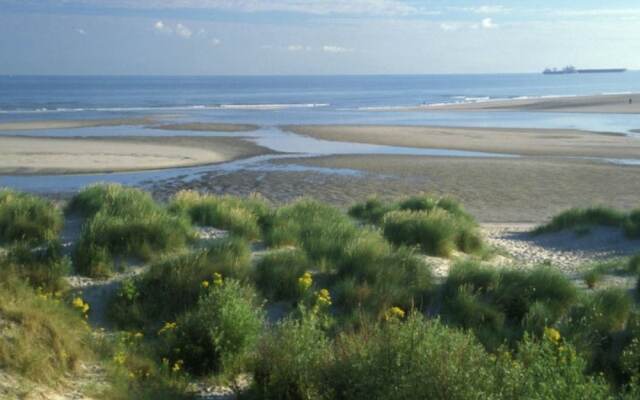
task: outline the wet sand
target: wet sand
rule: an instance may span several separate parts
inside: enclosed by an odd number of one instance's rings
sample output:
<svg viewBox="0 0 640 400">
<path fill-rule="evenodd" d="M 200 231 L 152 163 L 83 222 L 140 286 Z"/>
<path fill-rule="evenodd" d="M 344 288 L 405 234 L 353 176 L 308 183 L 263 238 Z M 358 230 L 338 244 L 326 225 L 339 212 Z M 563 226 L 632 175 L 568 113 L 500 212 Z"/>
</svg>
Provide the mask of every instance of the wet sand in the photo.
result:
<svg viewBox="0 0 640 400">
<path fill-rule="evenodd" d="M 301 165 L 332 168 L 350 168 L 363 171 L 361 176 L 350 176 L 312 172 L 279 172 L 241 171 L 223 175 L 208 174 L 188 182 L 177 180 L 155 182 L 152 189 L 159 198 L 164 198 L 182 189 L 193 189 L 221 194 L 246 195 L 257 191 L 276 203 L 291 201 L 301 196 L 310 196 L 344 208 L 373 195 L 391 199 L 423 192 L 453 196 L 461 200 L 470 211 L 482 222 L 521 222 L 540 223 L 568 208 L 604 204 L 624 209 L 638 208 L 638 194 L 640 190 L 640 167 L 625 167 L 582 161 L 570 161 L 539 159 L 495 159 L 378 155 L 346 155 L 273 161 L 278 164 L 292 163 Z"/>
<path fill-rule="evenodd" d="M 394 146 L 446 149 L 535 156 L 589 157 L 614 158 L 638 158 L 640 154 L 640 140 L 614 133 L 602 133 L 565 129 L 486 128 L 415 126 L 348 125 L 301 125 L 283 127 L 288 131 L 324 140 L 363 143 Z"/>
<path fill-rule="evenodd" d="M 467 103 L 427 105 L 397 109 L 396 111 L 514 111 L 584 113 L 610 113 L 633 114 L 640 113 L 640 94 L 614 94 L 610 95 L 575 96 L 567 97 L 551 97 L 520 99 L 495 100 Z"/>
<path fill-rule="evenodd" d="M 111 126 L 138 125 L 150 124 L 153 120 L 149 118 L 129 118 L 127 119 L 109 119 L 87 120 L 53 120 L 31 121 L 5 122 L 0 124 L 0 131 L 42 130 L 51 129 L 70 129 L 94 127 Z"/>
<path fill-rule="evenodd" d="M 251 124 L 220 123 L 199 123 L 196 122 L 192 123 L 169 124 L 157 126 L 153 126 L 154 129 L 178 131 L 199 131 L 228 132 L 248 132 L 257 130 L 259 126 Z"/>
<path fill-rule="evenodd" d="M 220 163 L 257 155 L 273 153 L 270 150 L 238 138 L 212 137 L 98 137 L 89 139 L 83 138 L 45 138 L 0 136 L 0 174 L 59 174 L 130 171 L 192 166 Z"/>
</svg>

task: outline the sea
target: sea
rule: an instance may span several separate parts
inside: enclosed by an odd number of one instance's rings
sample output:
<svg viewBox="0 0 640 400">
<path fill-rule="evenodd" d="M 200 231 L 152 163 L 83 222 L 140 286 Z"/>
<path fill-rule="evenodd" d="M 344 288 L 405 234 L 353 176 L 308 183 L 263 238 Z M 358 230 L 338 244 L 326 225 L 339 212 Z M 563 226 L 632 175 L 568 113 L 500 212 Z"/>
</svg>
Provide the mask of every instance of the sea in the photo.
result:
<svg viewBox="0 0 640 400">
<path fill-rule="evenodd" d="M 261 127 L 252 137 L 256 143 L 284 153 L 306 154 L 310 156 L 343 153 L 387 153 L 468 156 L 483 156 L 476 153 L 438 151 L 325 142 L 282 132 L 278 127 L 287 124 L 373 124 L 502 127 L 561 128 L 623 133 L 637 135 L 631 131 L 640 128 L 640 116 L 629 114 L 580 114 L 576 113 L 504 112 L 408 112 L 401 109 L 417 105 L 475 102 L 505 99 L 519 99 L 564 96 L 635 93 L 640 92 L 640 71 L 630 71 L 623 73 L 554 75 L 532 74 L 420 75 L 278 76 L 0 76 L 0 122 L 68 120 L 149 117 L 165 122 L 220 122 L 257 124 Z M 50 190 L 55 187 L 72 190 L 98 180 L 107 180 L 133 184 L 174 174 L 183 176 L 185 172 L 200 173 L 200 168 L 127 173 L 74 176 L 22 177 L 0 176 L 0 186 L 10 186 L 26 190 Z M 107 136 L 130 135 L 161 136 L 181 134 L 216 135 L 230 135 L 223 133 L 181 133 L 162 131 L 143 126 L 120 126 L 71 129 L 59 129 L 24 131 L 1 131 L 2 135 L 55 136 Z M 254 164 L 245 162 L 205 167 L 206 171 L 240 168 L 267 168 L 269 159 L 257 158 Z"/>
</svg>

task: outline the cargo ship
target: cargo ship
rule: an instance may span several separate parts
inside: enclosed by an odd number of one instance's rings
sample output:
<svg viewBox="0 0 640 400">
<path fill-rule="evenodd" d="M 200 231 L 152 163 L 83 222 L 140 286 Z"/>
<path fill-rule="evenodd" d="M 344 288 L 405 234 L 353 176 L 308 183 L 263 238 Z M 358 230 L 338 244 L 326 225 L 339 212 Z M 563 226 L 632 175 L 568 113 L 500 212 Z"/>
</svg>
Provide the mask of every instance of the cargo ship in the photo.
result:
<svg viewBox="0 0 640 400">
<path fill-rule="evenodd" d="M 548 68 L 543 71 L 543 74 L 548 75 L 571 74 L 579 73 L 577 74 L 586 73 L 619 73 L 627 71 L 625 68 L 620 68 L 598 69 L 577 69 L 572 66 L 568 66 L 561 69 L 552 68 L 552 69 Z"/>
</svg>

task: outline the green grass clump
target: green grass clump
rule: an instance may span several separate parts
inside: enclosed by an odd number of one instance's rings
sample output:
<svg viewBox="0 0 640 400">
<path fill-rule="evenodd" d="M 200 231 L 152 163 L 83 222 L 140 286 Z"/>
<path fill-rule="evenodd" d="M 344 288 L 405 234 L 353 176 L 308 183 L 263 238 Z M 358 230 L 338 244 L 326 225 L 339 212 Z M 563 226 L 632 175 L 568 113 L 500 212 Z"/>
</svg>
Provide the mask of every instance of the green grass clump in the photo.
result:
<svg viewBox="0 0 640 400">
<path fill-rule="evenodd" d="M 383 223 L 384 236 L 391 242 L 397 245 L 418 246 L 426 253 L 435 256 L 448 257 L 456 250 L 472 253 L 482 250 L 482 240 L 475 223 L 457 217 L 444 209 L 437 209 L 430 211 L 396 211 L 386 214 Z"/>
<path fill-rule="evenodd" d="M 8 278 L 0 282 L 0 370 L 17 374 L 32 381 L 53 385 L 60 383 L 66 374 L 74 372 L 82 361 L 90 360 L 93 355 L 88 345 L 89 330 L 83 321 L 82 314 L 67 305 L 61 300 L 43 295 L 39 295 L 22 281 L 14 278 Z"/>
<path fill-rule="evenodd" d="M 297 302 L 303 294 L 298 284 L 298 279 L 306 272 L 311 269 L 311 264 L 303 251 L 296 249 L 283 249 L 270 252 L 263 257 L 257 264 L 255 268 L 254 279 L 256 285 L 264 296 L 268 299 L 275 301 L 288 301 Z"/>
<path fill-rule="evenodd" d="M 0 242 L 14 243 L 19 241 L 36 242 L 50 241 L 56 239 L 63 226 L 63 220 L 61 211 L 50 202 L 35 196 L 4 189 L 6 190 L 0 190 Z"/>
<path fill-rule="evenodd" d="M 175 329 L 161 332 L 160 336 L 167 336 L 166 341 L 167 357 L 171 360 L 181 360 L 186 370 L 198 375 L 214 372 L 237 372 L 243 370 L 250 355 L 253 351 L 263 328 L 264 313 L 259 305 L 255 291 L 250 287 L 233 280 L 226 280 L 207 288 L 206 292 L 200 299 L 195 309 L 188 312 L 177 320 Z"/>
<path fill-rule="evenodd" d="M 174 196 L 169 207 L 170 211 L 180 215 L 187 215 L 195 225 L 209 226 L 230 231 L 232 234 L 244 237 L 250 240 L 260 238 L 260 225 L 270 210 L 265 200 L 258 196 L 252 196 L 245 199 L 231 196 L 222 196 L 204 195 L 191 191 L 181 191 Z"/>
<path fill-rule="evenodd" d="M 379 225 L 382 221 L 385 214 L 393 210 L 394 207 L 376 198 L 370 198 L 364 202 L 353 205 L 348 212 L 350 216 L 359 220 L 372 224 Z"/>
<path fill-rule="evenodd" d="M 62 246 L 57 242 L 48 242 L 44 245 L 35 249 L 25 244 L 19 244 L 13 247 L 9 252 L 6 258 L 0 262 L 0 273 L 14 275 L 21 278 L 35 288 L 39 288 L 47 292 L 55 292 L 63 289 L 67 286 L 63 278 L 70 272 L 70 260 L 62 255 Z"/>
<path fill-rule="evenodd" d="M 183 248 L 191 236 L 190 225 L 184 218 L 172 216 L 163 208 L 154 202 L 150 195 L 139 190 L 115 185 L 94 186 L 84 190 L 74 197 L 69 204 L 69 210 L 85 215 L 88 219 L 83 228 L 73 255 L 74 266 L 78 272 L 91 277 L 107 277 L 112 273 L 115 262 L 130 258 L 147 261 L 157 257 L 158 255 Z"/>
<path fill-rule="evenodd" d="M 231 278 L 246 280 L 251 272 L 250 250 L 248 242 L 240 238 L 231 237 L 215 241 L 208 250 L 175 256 L 152 265 L 149 270 L 134 280 L 125 282 L 111 302 L 109 309 L 109 316 L 122 327 L 138 327 L 161 320 L 167 321 L 176 319 L 179 315 L 195 306 L 200 296 L 207 291 L 203 286 L 212 285 L 219 273 L 223 279 Z"/>
<path fill-rule="evenodd" d="M 357 228 L 353 222 L 337 208 L 309 199 L 304 199 L 277 209 L 267 220 L 265 226 L 265 242 L 272 247 L 278 247 L 290 245 L 303 249 L 311 260 L 321 264 L 325 262 L 332 265 L 342 257 L 344 245 L 350 241 L 356 234 Z"/>
<path fill-rule="evenodd" d="M 627 237 L 632 238 L 640 237 L 640 209 L 633 210 L 629 213 L 625 213 L 611 208 L 599 206 L 601 207 L 581 208 L 575 208 L 567 210 L 552 218 L 550 222 L 544 225 L 537 227 L 532 233 L 539 234 L 562 231 L 568 229 L 573 229 L 577 232 L 585 230 L 592 226 L 608 226 L 621 228 Z"/>
</svg>

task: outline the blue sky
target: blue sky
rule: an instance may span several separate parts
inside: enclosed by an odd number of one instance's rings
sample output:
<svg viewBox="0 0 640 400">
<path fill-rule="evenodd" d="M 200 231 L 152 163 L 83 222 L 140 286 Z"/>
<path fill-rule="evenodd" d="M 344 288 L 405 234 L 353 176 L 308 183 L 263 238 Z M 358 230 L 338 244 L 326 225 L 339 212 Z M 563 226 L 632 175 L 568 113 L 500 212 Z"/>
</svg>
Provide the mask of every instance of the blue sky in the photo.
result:
<svg viewBox="0 0 640 400">
<path fill-rule="evenodd" d="M 575 65 L 579 67 L 624 67 L 640 70 L 640 1 L 549 0 L 485 2 L 481 1 L 407 0 L 0 0 L 0 74 L 381 74 L 535 72 L 549 66 Z"/>
</svg>

